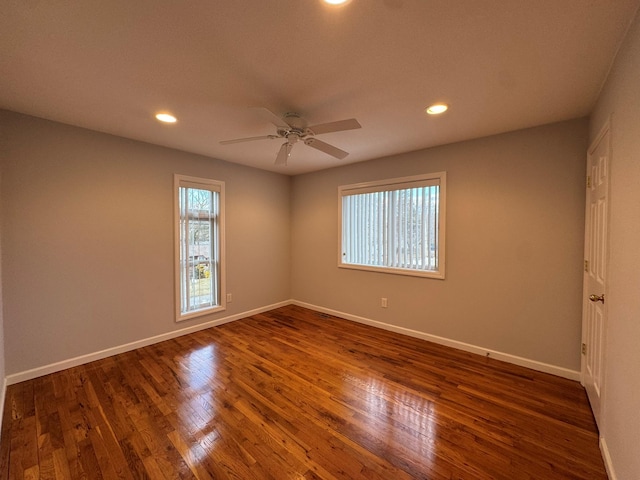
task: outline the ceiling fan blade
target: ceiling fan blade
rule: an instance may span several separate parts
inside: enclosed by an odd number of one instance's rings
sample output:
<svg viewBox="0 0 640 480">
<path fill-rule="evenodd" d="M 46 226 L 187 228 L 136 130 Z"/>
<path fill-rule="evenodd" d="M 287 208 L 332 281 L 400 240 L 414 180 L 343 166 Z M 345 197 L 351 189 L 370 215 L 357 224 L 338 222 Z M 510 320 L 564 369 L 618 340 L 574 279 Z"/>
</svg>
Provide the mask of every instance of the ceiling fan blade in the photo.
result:
<svg viewBox="0 0 640 480">
<path fill-rule="evenodd" d="M 361 128 L 361 126 L 355 118 L 350 119 L 315 125 L 307 128 L 315 135 L 321 134 L 341 131 Z"/>
<path fill-rule="evenodd" d="M 229 144 L 239 143 L 258 140 L 269 139 L 273 139 L 280 138 L 279 136 L 275 135 L 265 135 L 263 136 L 249 137 L 238 139 L 228 140 L 224 141 L 220 141 L 219 143 L 224 145 Z"/>
<path fill-rule="evenodd" d="M 290 127 L 283 119 L 272 112 L 266 108 L 260 107 L 254 107 L 257 112 L 267 121 L 271 123 L 280 128 L 289 129 Z"/>
<path fill-rule="evenodd" d="M 291 150 L 293 146 L 290 142 L 286 142 L 282 144 L 282 145 L 278 153 L 276 158 L 275 165 L 280 165 L 287 166 L 287 161 L 290 155 Z"/>
<path fill-rule="evenodd" d="M 315 138 L 309 138 L 304 140 L 304 143 L 309 146 L 319 150 L 327 154 L 339 159 L 344 159 L 349 153 Z"/>
</svg>

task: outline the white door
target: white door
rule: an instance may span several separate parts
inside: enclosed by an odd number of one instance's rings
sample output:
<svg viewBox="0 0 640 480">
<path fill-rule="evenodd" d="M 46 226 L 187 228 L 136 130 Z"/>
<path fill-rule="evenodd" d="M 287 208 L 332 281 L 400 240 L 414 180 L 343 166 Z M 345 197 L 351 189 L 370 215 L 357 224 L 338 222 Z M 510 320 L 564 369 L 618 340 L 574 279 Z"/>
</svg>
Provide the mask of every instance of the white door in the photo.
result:
<svg viewBox="0 0 640 480">
<path fill-rule="evenodd" d="M 587 163 L 587 185 L 586 208 L 584 294 L 583 311 L 582 380 L 587 392 L 596 421 L 601 428 L 600 414 L 602 399 L 601 395 L 604 381 L 605 341 L 607 318 L 606 287 L 608 256 L 608 203 L 609 199 L 610 139 L 608 123 L 589 149 Z"/>
</svg>

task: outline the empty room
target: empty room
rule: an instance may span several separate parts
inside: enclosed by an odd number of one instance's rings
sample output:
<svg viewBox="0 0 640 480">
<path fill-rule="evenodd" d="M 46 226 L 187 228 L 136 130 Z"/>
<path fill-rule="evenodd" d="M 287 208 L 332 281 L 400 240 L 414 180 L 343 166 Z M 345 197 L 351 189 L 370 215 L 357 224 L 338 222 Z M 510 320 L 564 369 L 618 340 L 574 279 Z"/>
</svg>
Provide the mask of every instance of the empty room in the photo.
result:
<svg viewBox="0 0 640 480">
<path fill-rule="evenodd" d="M 51 2 L 1 0 L 0 27 L 0 479 L 8 479 L 498 479 L 640 480 L 640 54 L 640 0 L 593 1 L 259 0 L 172 2 Z"/>
</svg>

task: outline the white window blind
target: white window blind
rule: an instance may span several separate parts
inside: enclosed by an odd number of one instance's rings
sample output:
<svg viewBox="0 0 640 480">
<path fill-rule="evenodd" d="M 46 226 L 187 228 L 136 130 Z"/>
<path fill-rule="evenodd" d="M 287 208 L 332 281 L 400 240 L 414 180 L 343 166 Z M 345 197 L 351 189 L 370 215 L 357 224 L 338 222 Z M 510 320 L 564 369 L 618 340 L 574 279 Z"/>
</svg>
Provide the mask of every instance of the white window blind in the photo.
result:
<svg viewBox="0 0 640 480">
<path fill-rule="evenodd" d="M 223 308 L 222 289 L 223 271 L 222 267 L 223 251 L 222 220 L 224 184 L 216 181 L 176 175 L 175 181 L 176 195 L 176 307 L 178 320 L 189 318 Z"/>
<path fill-rule="evenodd" d="M 369 269 L 397 273 L 444 278 L 444 208 L 445 172 L 436 174 L 402 178 L 340 187 L 341 245 L 339 267 Z"/>
</svg>

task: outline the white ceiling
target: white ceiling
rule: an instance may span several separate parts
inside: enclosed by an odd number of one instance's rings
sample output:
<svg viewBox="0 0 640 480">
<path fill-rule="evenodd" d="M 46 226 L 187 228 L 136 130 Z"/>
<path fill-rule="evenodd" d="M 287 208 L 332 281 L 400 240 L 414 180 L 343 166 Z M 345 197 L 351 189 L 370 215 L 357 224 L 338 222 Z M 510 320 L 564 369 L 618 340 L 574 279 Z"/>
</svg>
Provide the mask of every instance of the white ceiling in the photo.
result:
<svg viewBox="0 0 640 480">
<path fill-rule="evenodd" d="M 639 4 L 640 0 L 356 0 L 340 8 L 326 6 L 318 0 L 262 0 L 122 1 L 0 0 L 0 108 L 291 175 L 587 115 L 593 106 L 618 47 Z M 273 166 L 281 139 L 220 146 L 221 140 L 275 133 L 275 127 L 249 107 L 266 107 L 277 113 L 300 112 L 311 125 L 356 117 L 363 129 L 321 135 L 320 139 L 351 153 L 341 161 L 304 145 L 296 144 L 287 167 Z M 436 100 L 451 104 L 450 111 L 438 118 L 425 116 L 423 108 Z M 157 122 L 152 116 L 159 110 L 171 111 L 180 121 L 171 127 Z"/>
</svg>

